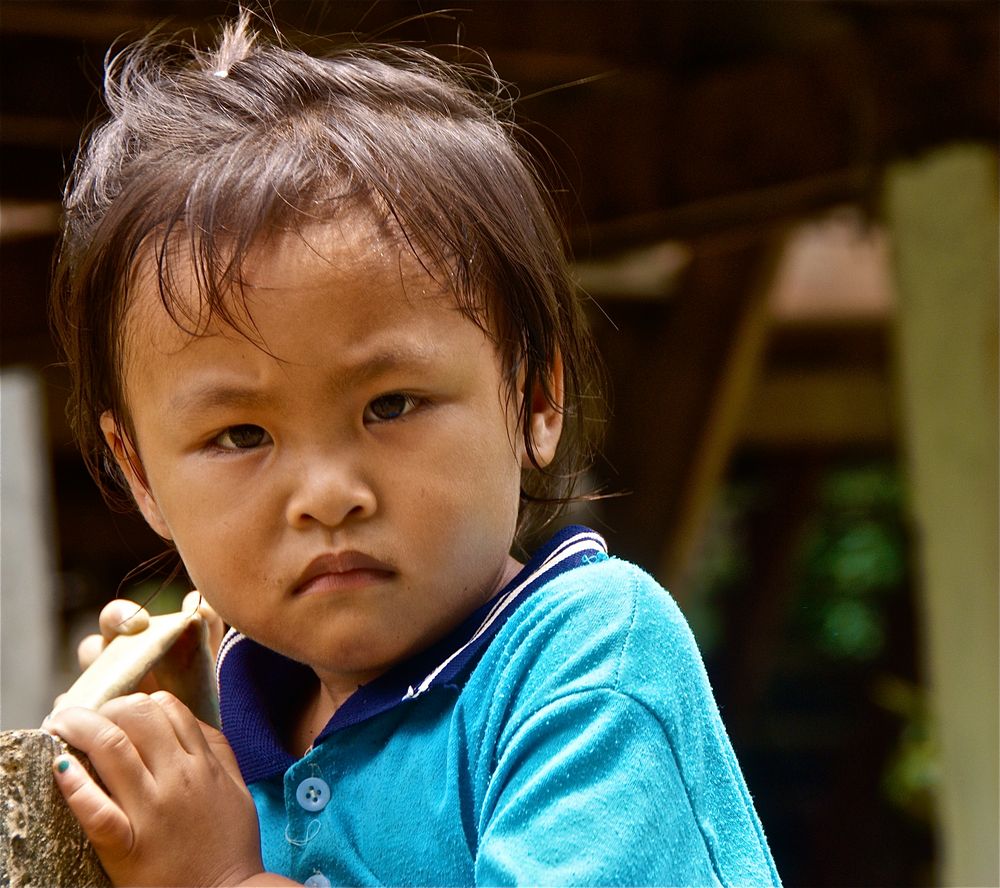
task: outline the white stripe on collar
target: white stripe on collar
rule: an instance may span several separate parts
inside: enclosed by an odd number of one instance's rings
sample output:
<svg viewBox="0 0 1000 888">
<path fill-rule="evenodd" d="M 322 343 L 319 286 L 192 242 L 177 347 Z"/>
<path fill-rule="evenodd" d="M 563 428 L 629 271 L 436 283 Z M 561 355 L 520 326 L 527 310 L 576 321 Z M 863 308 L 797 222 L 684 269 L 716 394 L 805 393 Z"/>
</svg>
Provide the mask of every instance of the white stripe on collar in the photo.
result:
<svg viewBox="0 0 1000 888">
<path fill-rule="evenodd" d="M 422 680 L 416 688 L 410 686 L 402 699 L 414 699 L 428 690 L 437 676 L 479 638 L 526 588 L 537 581 L 541 576 L 557 567 L 566 560 L 585 551 L 597 549 L 607 555 L 607 545 L 601 536 L 591 530 L 573 536 L 558 546 L 535 571 L 497 600 L 476 631 L 466 643 L 454 652 Z"/>
<path fill-rule="evenodd" d="M 217 683 L 221 681 L 222 668 L 225 658 L 234 647 L 241 642 L 246 641 L 247 637 L 234 628 L 230 628 L 226 633 L 221 643 L 216 662 L 216 677 Z"/>
</svg>

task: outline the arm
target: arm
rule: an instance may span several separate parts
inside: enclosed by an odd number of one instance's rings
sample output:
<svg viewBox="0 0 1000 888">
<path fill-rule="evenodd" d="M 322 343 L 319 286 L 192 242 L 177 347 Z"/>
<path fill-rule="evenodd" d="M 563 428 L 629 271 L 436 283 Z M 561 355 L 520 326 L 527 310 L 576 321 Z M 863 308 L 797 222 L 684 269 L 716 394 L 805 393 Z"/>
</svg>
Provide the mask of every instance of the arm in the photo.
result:
<svg viewBox="0 0 1000 888">
<path fill-rule="evenodd" d="M 780 884 L 760 823 L 719 715 L 695 642 L 677 606 L 647 574 L 625 563 L 611 560 L 565 574 L 521 608 L 504 629 L 508 641 L 491 662 L 491 650 L 484 659 L 489 682 L 480 696 L 492 700 L 482 729 L 481 794 L 476 801 L 476 878 L 481 884 L 640 884 L 769 886 Z"/>
<path fill-rule="evenodd" d="M 104 783 L 103 788 L 72 757 L 60 757 L 54 764 L 56 781 L 114 884 L 141 885 L 260 885 L 297 884 L 263 871 L 256 812 L 233 755 L 222 734 L 197 720 L 174 696 L 160 691 L 151 695 L 137 694 L 113 700 L 96 712 L 79 708 L 64 709 L 51 717 L 46 728 L 86 754 Z"/>
</svg>

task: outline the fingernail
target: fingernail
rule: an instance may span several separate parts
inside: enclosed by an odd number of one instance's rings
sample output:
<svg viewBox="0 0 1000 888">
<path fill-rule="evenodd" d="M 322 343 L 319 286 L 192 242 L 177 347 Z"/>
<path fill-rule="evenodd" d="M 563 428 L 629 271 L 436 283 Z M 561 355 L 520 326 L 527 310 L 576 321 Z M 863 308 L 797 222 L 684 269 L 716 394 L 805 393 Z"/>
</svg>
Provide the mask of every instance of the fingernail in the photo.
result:
<svg viewBox="0 0 1000 888">
<path fill-rule="evenodd" d="M 61 756 L 56 759 L 56 770 L 61 774 L 68 770 L 71 764 L 69 757 L 65 756 Z"/>
</svg>

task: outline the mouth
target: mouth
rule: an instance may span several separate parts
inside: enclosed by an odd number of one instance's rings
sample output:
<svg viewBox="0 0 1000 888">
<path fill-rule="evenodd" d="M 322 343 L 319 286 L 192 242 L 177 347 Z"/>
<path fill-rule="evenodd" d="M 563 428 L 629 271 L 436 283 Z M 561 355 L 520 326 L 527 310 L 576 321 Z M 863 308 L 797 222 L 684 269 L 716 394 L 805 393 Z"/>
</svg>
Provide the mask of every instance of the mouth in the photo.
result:
<svg viewBox="0 0 1000 888">
<path fill-rule="evenodd" d="M 298 595 L 345 592 L 363 588 L 385 582 L 395 575 L 394 569 L 389 565 L 371 556 L 355 551 L 324 554 L 312 560 L 293 585 L 293 594 Z"/>
</svg>

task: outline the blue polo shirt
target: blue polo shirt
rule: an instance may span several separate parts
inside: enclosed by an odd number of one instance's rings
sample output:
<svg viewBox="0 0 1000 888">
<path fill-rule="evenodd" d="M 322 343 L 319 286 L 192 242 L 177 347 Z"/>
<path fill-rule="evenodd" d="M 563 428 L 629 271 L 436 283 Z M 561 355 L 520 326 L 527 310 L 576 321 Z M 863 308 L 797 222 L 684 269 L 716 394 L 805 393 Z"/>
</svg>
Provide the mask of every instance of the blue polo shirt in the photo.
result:
<svg viewBox="0 0 1000 888">
<path fill-rule="evenodd" d="M 222 724 L 258 808 L 265 868 L 310 885 L 777 885 L 779 881 L 762 829 L 715 705 L 695 642 L 675 603 L 651 577 L 633 565 L 609 557 L 599 534 L 575 526 L 557 533 L 504 589 L 446 638 L 360 689 L 339 708 L 305 756 L 296 759 L 283 748 L 275 726 L 291 693 L 312 679 L 311 671 L 232 631 L 223 642 L 218 663 Z"/>
</svg>

